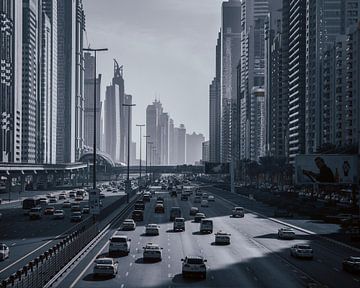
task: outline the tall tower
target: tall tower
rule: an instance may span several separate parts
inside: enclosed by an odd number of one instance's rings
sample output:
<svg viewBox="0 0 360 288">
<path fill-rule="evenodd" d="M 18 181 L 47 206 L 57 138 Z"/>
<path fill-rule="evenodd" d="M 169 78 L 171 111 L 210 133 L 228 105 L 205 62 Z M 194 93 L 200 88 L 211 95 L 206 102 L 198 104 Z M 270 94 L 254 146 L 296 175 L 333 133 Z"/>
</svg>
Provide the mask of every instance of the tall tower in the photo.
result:
<svg viewBox="0 0 360 288">
<path fill-rule="evenodd" d="M 2 27 L 0 30 L 0 109 L 1 124 L 0 131 L 0 162 L 21 162 L 21 149 L 22 137 L 21 133 L 22 117 L 22 32 L 23 12 L 22 1 L 16 0 L 0 1 L 0 11 Z"/>
</svg>

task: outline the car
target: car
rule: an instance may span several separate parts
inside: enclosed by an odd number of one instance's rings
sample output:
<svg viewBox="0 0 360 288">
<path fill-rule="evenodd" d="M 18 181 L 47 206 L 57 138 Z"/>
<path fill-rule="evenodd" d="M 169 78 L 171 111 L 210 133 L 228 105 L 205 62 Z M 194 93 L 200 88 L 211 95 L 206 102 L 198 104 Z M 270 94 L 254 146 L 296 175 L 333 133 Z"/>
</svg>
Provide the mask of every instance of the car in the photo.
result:
<svg viewBox="0 0 360 288">
<path fill-rule="evenodd" d="M 160 226 L 156 224 L 148 224 L 147 226 L 146 224 L 145 230 L 145 234 L 149 236 L 151 236 L 155 235 L 155 236 L 159 235 L 160 229 L 159 231 Z"/>
<path fill-rule="evenodd" d="M 60 209 L 58 209 L 54 211 L 53 216 L 54 219 L 64 219 L 65 215 L 64 211 Z"/>
<path fill-rule="evenodd" d="M 71 205 L 71 211 L 74 212 L 81 212 L 81 208 L 79 204 L 73 203 Z"/>
<path fill-rule="evenodd" d="M 221 231 L 220 231 L 215 234 L 215 244 L 218 245 L 226 245 L 230 244 L 230 238 L 231 234 Z"/>
<path fill-rule="evenodd" d="M 85 198 L 81 195 L 76 195 L 75 200 L 76 201 L 83 201 L 84 199 Z"/>
<path fill-rule="evenodd" d="M 176 190 L 172 190 L 170 193 L 170 196 L 173 197 L 177 197 L 177 193 Z"/>
<path fill-rule="evenodd" d="M 183 201 L 188 201 L 188 197 L 189 198 L 187 194 L 182 194 L 180 200 Z"/>
<path fill-rule="evenodd" d="M 134 230 L 136 229 L 136 224 L 134 220 L 132 219 L 125 219 L 122 224 L 121 226 L 121 230 L 125 231 Z"/>
<path fill-rule="evenodd" d="M 293 229 L 285 227 L 286 228 L 282 228 L 278 229 L 278 238 L 281 239 L 291 240 L 295 239 L 295 233 Z"/>
<path fill-rule="evenodd" d="M 213 221 L 208 219 L 201 219 L 200 226 L 200 233 L 212 233 L 213 231 Z"/>
<path fill-rule="evenodd" d="M 232 210 L 232 216 L 235 217 L 244 217 L 244 208 L 242 207 L 234 207 Z"/>
<path fill-rule="evenodd" d="M 192 276 L 199 276 L 204 279 L 206 279 L 206 267 L 205 262 L 207 262 L 208 261 L 201 256 L 187 256 L 183 259 L 180 260 L 184 263 L 182 263 L 182 277 L 185 278 Z"/>
<path fill-rule="evenodd" d="M 62 207 L 63 208 L 71 208 L 71 202 L 68 200 L 67 200 L 63 202 Z"/>
<path fill-rule="evenodd" d="M 90 212 L 90 207 L 87 205 L 85 205 L 82 210 L 82 214 L 89 214 Z"/>
<path fill-rule="evenodd" d="M 213 195 L 209 195 L 208 198 L 209 203 L 210 202 L 214 202 L 215 201 L 215 197 Z"/>
<path fill-rule="evenodd" d="M 46 207 L 44 211 L 44 215 L 53 215 L 55 210 L 56 209 L 52 206 L 47 206 L 49 207 Z"/>
<path fill-rule="evenodd" d="M 9 258 L 9 248 L 6 244 L 2 243 L 0 243 L 0 260 L 6 260 L 4 259 Z"/>
<path fill-rule="evenodd" d="M 164 198 L 160 196 L 158 196 L 156 200 L 158 201 L 156 202 L 163 203 L 164 202 Z"/>
<path fill-rule="evenodd" d="M 202 197 L 203 200 L 207 200 L 208 198 L 208 194 L 206 193 L 202 193 L 201 199 Z"/>
<path fill-rule="evenodd" d="M 156 204 L 154 209 L 155 213 L 165 213 L 164 205 L 160 203 L 158 203 Z"/>
<path fill-rule="evenodd" d="M 164 248 L 159 247 L 159 245 L 152 243 L 147 243 L 143 248 L 143 261 L 161 261 L 162 259 L 162 249 Z"/>
<path fill-rule="evenodd" d="M 195 196 L 200 196 L 201 198 L 202 194 L 202 193 L 200 189 L 198 189 L 197 191 L 196 189 Z"/>
<path fill-rule="evenodd" d="M 190 209 L 190 213 L 189 211 L 190 216 L 195 216 L 199 211 L 200 210 L 196 207 L 191 207 Z"/>
<path fill-rule="evenodd" d="M 173 231 L 185 231 L 185 219 L 181 217 L 176 217 L 174 220 L 173 227 Z"/>
<path fill-rule="evenodd" d="M 183 216 L 182 215 L 180 207 L 171 207 L 170 212 L 170 221 L 174 221 L 175 218 Z"/>
<path fill-rule="evenodd" d="M 72 212 L 71 216 L 70 220 L 71 218 L 71 222 L 81 222 L 82 220 L 82 216 L 81 212 L 77 211 L 73 212 Z"/>
<path fill-rule="evenodd" d="M 285 209 L 279 209 L 281 208 L 274 210 L 274 217 L 281 217 L 286 218 L 284 217 L 291 218 L 293 217 L 293 215 L 289 210 Z"/>
<path fill-rule="evenodd" d="M 202 200 L 200 206 L 203 207 L 208 207 L 209 205 L 208 204 L 208 200 Z"/>
<path fill-rule="evenodd" d="M 204 213 L 196 213 L 196 215 L 194 217 L 194 222 L 200 223 L 202 219 L 205 219 L 206 217 Z"/>
<path fill-rule="evenodd" d="M 116 254 L 123 254 L 128 255 L 130 252 L 130 243 L 131 239 L 130 239 L 125 235 L 120 235 L 116 234 L 112 236 L 109 241 L 109 254 L 110 256 Z"/>
<path fill-rule="evenodd" d="M 144 213 L 142 210 L 134 210 L 132 213 L 132 219 L 135 221 L 143 221 Z"/>
<path fill-rule="evenodd" d="M 310 245 L 306 244 L 295 244 L 297 245 L 293 245 L 290 249 L 290 255 L 297 258 L 302 258 L 313 259 L 313 250 Z"/>
<path fill-rule="evenodd" d="M 100 193 L 99 198 L 100 196 L 100 200 L 101 199 L 105 198 L 105 194 L 104 193 Z"/>
<path fill-rule="evenodd" d="M 42 216 L 42 208 L 40 207 L 34 207 L 30 209 L 29 214 L 30 219 L 40 219 Z"/>
<path fill-rule="evenodd" d="M 49 199 L 49 203 L 57 203 L 57 199 L 56 196 L 51 196 Z"/>
<path fill-rule="evenodd" d="M 65 200 L 66 198 L 66 194 L 64 193 L 60 193 L 58 197 L 59 200 Z"/>
<path fill-rule="evenodd" d="M 151 195 L 150 197 L 151 194 L 144 194 L 143 197 L 143 201 L 146 202 L 150 202 L 151 198 Z"/>
<path fill-rule="evenodd" d="M 95 260 L 95 265 L 93 269 L 93 275 L 94 277 L 101 276 L 108 276 L 115 277 L 117 273 L 118 269 L 118 262 L 111 258 L 99 258 Z"/>
<path fill-rule="evenodd" d="M 352 256 L 345 258 L 342 263 L 342 266 L 343 270 L 352 273 L 359 273 L 360 271 L 360 257 L 355 256 Z"/>
<path fill-rule="evenodd" d="M 145 205 L 142 201 L 142 203 L 135 203 L 134 209 L 137 210 L 145 210 Z"/>
<path fill-rule="evenodd" d="M 39 202 L 38 202 L 40 206 L 42 206 L 43 207 L 48 205 L 49 201 L 47 198 L 39 198 Z"/>
<path fill-rule="evenodd" d="M 201 197 L 200 196 L 196 196 L 194 199 L 194 203 L 201 203 Z"/>
</svg>

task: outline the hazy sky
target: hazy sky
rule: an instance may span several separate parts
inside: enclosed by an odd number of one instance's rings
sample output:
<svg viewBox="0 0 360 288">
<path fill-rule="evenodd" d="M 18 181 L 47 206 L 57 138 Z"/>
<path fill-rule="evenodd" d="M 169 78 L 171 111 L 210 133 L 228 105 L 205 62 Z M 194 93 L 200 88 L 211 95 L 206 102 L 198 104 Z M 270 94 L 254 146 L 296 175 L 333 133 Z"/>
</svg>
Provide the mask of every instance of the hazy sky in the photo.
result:
<svg viewBox="0 0 360 288">
<path fill-rule="evenodd" d="M 133 111 L 133 124 L 141 124 L 146 122 L 146 106 L 152 102 L 156 95 L 161 101 L 165 109 L 174 120 L 176 125 L 183 123 L 189 132 L 203 133 L 208 140 L 208 87 L 215 73 L 215 49 L 217 34 L 220 26 L 221 12 L 221 0 L 83 0 L 86 17 L 86 34 L 85 44 L 95 48 L 109 48 L 109 52 L 101 52 L 98 57 L 98 73 L 103 73 L 102 92 L 104 98 L 105 87 L 110 83 L 113 69 L 113 58 L 117 59 L 120 64 L 124 65 L 125 92 L 133 95 L 133 100 L 136 106 Z M 133 140 L 138 142 L 138 130 L 133 127 Z"/>
</svg>

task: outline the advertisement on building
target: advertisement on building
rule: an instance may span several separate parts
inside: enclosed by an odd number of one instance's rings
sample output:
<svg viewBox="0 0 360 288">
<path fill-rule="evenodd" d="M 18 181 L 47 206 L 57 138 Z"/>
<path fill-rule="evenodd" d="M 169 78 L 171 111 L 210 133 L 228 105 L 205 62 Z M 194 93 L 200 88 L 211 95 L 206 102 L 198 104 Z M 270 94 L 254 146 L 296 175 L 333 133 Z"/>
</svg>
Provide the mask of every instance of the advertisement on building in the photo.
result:
<svg viewBox="0 0 360 288">
<path fill-rule="evenodd" d="M 322 154 L 324 155 L 316 154 L 311 155 L 297 155 L 295 159 L 295 170 L 296 174 L 295 180 L 297 184 L 309 184 L 313 183 L 334 184 L 357 184 L 359 180 L 358 176 L 359 162 L 359 155 L 345 155 L 337 154 L 332 155 Z"/>
</svg>

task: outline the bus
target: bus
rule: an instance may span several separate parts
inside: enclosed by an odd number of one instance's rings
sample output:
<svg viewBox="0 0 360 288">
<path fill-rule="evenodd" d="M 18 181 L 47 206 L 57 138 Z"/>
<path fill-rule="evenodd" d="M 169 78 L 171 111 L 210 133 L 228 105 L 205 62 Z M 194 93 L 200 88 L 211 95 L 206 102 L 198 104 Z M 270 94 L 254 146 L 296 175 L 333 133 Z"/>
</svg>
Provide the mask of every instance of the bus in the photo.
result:
<svg viewBox="0 0 360 288">
<path fill-rule="evenodd" d="M 24 210 L 24 214 L 28 214 L 29 211 L 33 208 L 39 205 L 39 199 L 37 198 L 27 198 L 23 200 L 22 205 L 22 209 Z"/>
</svg>

